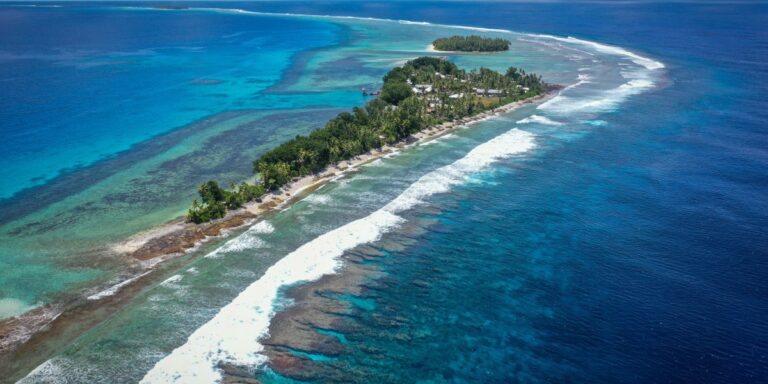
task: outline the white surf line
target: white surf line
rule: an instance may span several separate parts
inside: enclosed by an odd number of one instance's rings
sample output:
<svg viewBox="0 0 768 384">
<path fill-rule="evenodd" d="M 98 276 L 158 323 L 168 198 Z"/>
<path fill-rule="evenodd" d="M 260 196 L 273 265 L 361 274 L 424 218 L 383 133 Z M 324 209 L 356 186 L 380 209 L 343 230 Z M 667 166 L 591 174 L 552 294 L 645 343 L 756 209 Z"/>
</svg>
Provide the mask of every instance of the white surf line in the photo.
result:
<svg viewBox="0 0 768 384">
<path fill-rule="evenodd" d="M 112 286 L 102 291 L 92 295 L 88 296 L 87 299 L 93 301 L 102 299 L 102 298 L 115 295 L 121 288 L 130 284 L 136 280 L 152 272 L 152 270 L 150 270 L 135 276 L 127 279 Z"/>
<path fill-rule="evenodd" d="M 660 62 L 647 57 L 642 56 L 621 47 L 576 38 L 570 36 L 566 37 L 562 37 L 554 35 L 516 32 L 508 29 L 487 28 L 470 26 L 433 23 L 422 21 L 401 20 L 382 18 L 347 16 L 325 15 L 316 15 L 296 13 L 276 13 L 252 11 L 240 9 L 218 8 L 197 8 L 204 9 L 247 14 L 264 15 L 268 16 L 273 15 L 310 18 L 349 19 L 355 20 L 389 22 L 394 23 L 455 29 L 469 30 L 481 32 L 487 32 L 522 35 L 553 40 L 591 48 L 601 53 L 626 57 L 650 70 L 666 68 L 664 64 Z M 589 52 L 579 51 L 581 52 L 592 55 Z"/>
<path fill-rule="evenodd" d="M 535 123 L 545 125 L 556 126 L 560 126 L 564 125 L 564 123 L 552 120 L 547 117 L 535 114 L 517 121 L 516 124 L 524 124 Z"/>
<path fill-rule="evenodd" d="M 467 30 L 518 35 L 541 39 L 545 39 L 592 49 L 600 53 L 623 57 L 628 59 L 650 71 L 666 68 L 663 63 L 635 53 L 621 47 L 570 37 L 563 37 L 547 34 L 521 33 L 506 29 L 485 28 L 479 27 L 433 23 L 422 21 L 398 20 L 393 19 L 351 16 L 323 15 L 317 15 L 297 13 L 280 13 L 253 11 L 234 8 L 225 8 L 206 7 L 202 8 L 189 8 L 188 11 L 205 11 L 266 16 L 277 16 L 307 18 L 319 18 L 345 20 L 352 20 L 373 21 Z M 627 97 L 641 92 L 654 86 L 654 82 L 642 76 L 633 79 L 617 88 L 605 92 L 604 97 L 575 102 L 563 94 L 569 89 L 588 82 L 588 78 L 584 78 L 580 75 L 577 83 L 570 85 L 559 92 L 557 96 L 537 107 L 541 110 L 549 110 L 555 113 L 565 114 L 580 110 L 594 111 L 598 112 L 612 109 Z M 151 9 L 146 7 L 128 7 L 132 8 Z"/>
<path fill-rule="evenodd" d="M 204 256 L 204 258 L 216 258 L 221 256 L 226 253 L 240 251 L 247 249 L 253 249 L 262 247 L 265 243 L 258 235 L 271 233 L 274 231 L 274 227 L 267 220 L 261 221 L 253 225 L 244 232 L 232 239 L 226 242 L 215 250 Z"/>
<path fill-rule="evenodd" d="M 397 19 L 380 18 L 336 15 L 320 15 L 314 14 L 292 13 L 270 12 L 254 11 L 235 8 L 203 7 L 199 8 L 190 8 L 189 11 L 199 10 L 203 10 L 244 14 L 272 16 L 300 17 L 305 18 L 318 18 L 369 21 L 397 23 L 407 25 L 413 25 L 457 29 L 470 30 L 482 32 L 511 33 L 515 33 L 511 30 L 458 25 L 454 25 L 434 23 L 423 21 L 416 21 Z M 145 9 L 147 7 L 140 7 Z"/>
<path fill-rule="evenodd" d="M 433 27 L 468 30 L 482 32 L 488 32 L 520 35 L 553 40 L 591 48 L 602 53 L 627 57 L 631 59 L 636 63 L 650 70 L 666 68 L 663 63 L 635 53 L 621 47 L 585 40 L 569 36 L 563 37 L 554 35 L 517 32 L 508 29 L 488 28 L 460 25 L 434 23 L 423 21 L 352 16 L 334 15 L 318 15 L 298 13 L 288 13 L 253 11 L 235 8 L 202 7 L 173 10 L 168 11 L 212 11 L 216 12 L 270 16 L 279 16 L 305 18 L 317 18 L 349 20 L 374 21 Z M 158 10 L 150 7 L 134 7 L 128 6 L 115 8 Z"/>
<path fill-rule="evenodd" d="M 188 11 L 202 11 L 267 16 L 280 16 L 289 17 L 373 21 L 456 29 L 510 34 L 550 40 L 573 45 L 590 48 L 600 53 L 623 57 L 628 59 L 650 71 L 666 68 L 663 63 L 635 53 L 621 47 L 575 38 L 570 36 L 564 37 L 546 34 L 525 33 L 515 32 L 511 30 L 433 23 L 422 21 L 398 20 L 393 19 L 351 16 L 325 15 L 317 15 L 297 13 L 280 13 L 253 11 L 235 8 L 204 7 L 184 9 Z M 589 82 L 587 75 L 579 75 L 578 82 L 570 85 L 559 92 L 557 96 L 538 106 L 537 109 L 550 111 L 556 114 L 565 114 L 580 110 L 600 112 L 614 108 L 628 97 L 653 87 L 655 83 L 641 73 L 628 82 L 614 89 L 606 91 L 604 96 L 586 100 L 576 101 L 564 95 L 568 90 L 585 83 Z M 153 9 L 145 7 L 122 7 L 126 8 Z M 523 41 L 533 42 L 529 38 Z M 569 49 L 576 48 L 563 46 Z"/>
<path fill-rule="evenodd" d="M 590 47 L 595 50 L 602 53 L 627 57 L 637 64 L 642 66 L 649 70 L 655 70 L 665 68 L 664 64 L 660 62 L 640 55 L 620 47 L 590 41 L 571 37 L 562 37 L 545 34 L 529 34 L 532 36 L 555 40 L 557 41 Z"/>
<path fill-rule="evenodd" d="M 606 90 L 597 95 L 578 99 L 567 96 L 567 91 L 590 81 L 590 76 L 582 73 L 578 74 L 578 82 L 568 86 L 559 92 L 557 96 L 538 106 L 537 109 L 561 115 L 568 114 L 578 111 L 595 112 L 603 112 L 612 110 L 628 97 L 637 94 L 654 87 L 655 83 L 652 75 L 655 71 L 665 68 L 664 64 L 658 61 L 638 55 L 623 48 L 593 42 L 570 37 L 565 38 L 549 35 L 535 35 L 530 35 L 566 43 L 583 45 L 601 53 L 627 58 L 642 68 L 637 71 L 622 71 L 621 75 L 629 81 L 615 88 Z"/>
<path fill-rule="evenodd" d="M 424 199 L 435 194 L 447 192 L 454 186 L 466 182 L 470 176 L 502 158 L 527 152 L 535 148 L 534 135 L 515 128 L 475 147 L 465 157 L 423 176 L 385 206 L 366 217 L 351 222 L 318 237 L 301 246 L 270 267 L 263 276 L 246 288 L 231 302 L 220 310 L 216 316 L 191 334 L 186 342 L 157 363 L 140 382 L 147 384 L 204 382 L 211 383 L 221 381 L 222 373 L 217 366 L 223 363 L 251 366 L 263 364 L 268 359 L 259 353 L 264 349 L 258 341 L 267 335 L 269 325 L 275 311 L 273 306 L 281 287 L 301 282 L 314 281 L 325 275 L 334 273 L 341 265 L 339 258 L 344 252 L 359 245 L 376 241 L 384 234 L 399 226 L 405 220 L 396 214 L 422 203 Z"/>
<path fill-rule="evenodd" d="M 604 91 L 593 97 L 588 97 L 576 98 L 563 95 L 562 92 L 557 96 L 538 106 L 538 110 L 546 111 L 558 115 L 567 115 L 574 112 L 591 112 L 596 113 L 610 111 L 614 109 L 627 98 L 654 87 L 654 82 L 649 79 L 634 79 L 615 88 Z"/>
<path fill-rule="evenodd" d="M 160 285 L 165 286 L 169 286 L 174 284 L 182 280 L 184 276 L 180 274 L 176 274 L 168 278 L 162 282 L 161 281 Z"/>
</svg>

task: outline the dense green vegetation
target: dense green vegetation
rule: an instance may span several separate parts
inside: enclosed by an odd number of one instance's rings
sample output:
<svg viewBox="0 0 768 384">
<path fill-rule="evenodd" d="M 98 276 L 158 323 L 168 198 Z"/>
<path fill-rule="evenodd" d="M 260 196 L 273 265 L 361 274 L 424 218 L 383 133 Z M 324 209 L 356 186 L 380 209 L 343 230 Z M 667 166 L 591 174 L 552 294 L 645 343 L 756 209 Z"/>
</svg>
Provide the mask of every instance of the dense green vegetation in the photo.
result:
<svg viewBox="0 0 768 384">
<path fill-rule="evenodd" d="M 263 155 L 253 163 L 254 173 L 258 174 L 260 181 L 255 185 L 243 183 L 225 191 L 214 181 L 207 182 L 199 188 L 200 201 L 195 200 L 187 215 L 189 221 L 200 223 L 223 217 L 227 210 L 237 209 L 247 202 L 259 199 L 264 194 L 281 188 L 295 178 L 320 172 L 330 165 L 400 141 L 428 126 L 469 116 L 515 101 L 538 95 L 546 91 L 548 87 L 539 76 L 511 67 L 504 74 L 485 68 L 466 72 L 447 60 L 429 57 L 422 57 L 407 62 L 404 66 L 393 69 L 384 76 L 384 83 L 380 97 L 369 102 L 363 107 L 354 107 L 351 112 L 343 112 L 306 136 L 299 135 Z"/>
<path fill-rule="evenodd" d="M 232 210 L 242 207 L 245 203 L 259 199 L 266 191 L 265 187 L 261 184 L 249 184 L 244 182 L 239 185 L 232 185 L 230 190 L 224 190 L 214 181 L 208 181 L 200 186 L 198 190 L 202 203 L 194 199 L 192 206 L 188 212 L 187 219 L 192 222 L 196 223 L 200 223 L 224 217 L 227 210 Z"/>
<path fill-rule="evenodd" d="M 490 38 L 473 35 L 469 36 L 457 36 L 436 39 L 433 43 L 434 49 L 441 51 L 485 52 L 494 52 L 509 50 L 510 41 L 500 38 Z"/>
</svg>

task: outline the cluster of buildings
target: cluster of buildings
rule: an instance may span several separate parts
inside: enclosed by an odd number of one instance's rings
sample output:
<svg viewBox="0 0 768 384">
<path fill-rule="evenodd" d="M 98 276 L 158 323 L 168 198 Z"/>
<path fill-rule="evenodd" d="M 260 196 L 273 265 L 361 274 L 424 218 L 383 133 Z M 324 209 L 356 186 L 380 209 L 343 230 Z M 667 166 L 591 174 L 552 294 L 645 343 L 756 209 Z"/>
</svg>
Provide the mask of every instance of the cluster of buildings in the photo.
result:
<svg viewBox="0 0 768 384">
<path fill-rule="evenodd" d="M 477 96 L 484 97 L 502 97 L 507 95 L 507 91 L 496 89 L 490 89 L 473 88 L 473 90 Z M 433 84 L 416 84 L 412 86 L 412 89 L 415 94 L 422 95 L 433 93 Z M 459 98 L 465 96 L 462 92 L 448 96 L 451 98 Z"/>
<path fill-rule="evenodd" d="M 488 88 L 489 89 L 477 88 L 473 88 L 473 90 L 478 97 L 500 97 L 507 96 L 507 92 L 505 90 Z M 408 83 L 412 86 L 412 90 L 415 94 L 422 95 L 429 94 L 434 91 L 432 84 L 412 84 L 409 79 Z M 452 98 L 458 98 L 463 97 L 463 93 L 449 95 Z M 528 87 L 523 87 L 517 84 L 517 88 L 522 88 L 524 92 L 530 91 Z M 438 73 L 435 74 L 441 78 L 445 78 L 445 75 Z M 466 80 L 461 80 L 462 82 L 466 82 Z"/>
<path fill-rule="evenodd" d="M 489 89 L 477 88 L 473 88 L 473 90 L 478 97 L 502 97 L 507 96 L 506 90 L 487 88 Z M 425 95 L 433 93 L 434 89 L 432 84 L 413 84 L 410 79 L 406 81 L 410 85 L 413 92 L 418 95 Z M 379 90 L 367 90 L 366 88 L 362 88 L 363 96 L 378 96 L 381 91 Z M 464 97 L 464 93 L 456 93 L 448 96 L 453 99 Z M 530 88 L 517 85 L 517 88 L 521 88 L 524 92 L 528 92 Z M 436 72 L 435 75 L 445 79 L 446 76 L 440 73 Z M 461 82 L 466 82 L 466 80 L 461 80 Z"/>
</svg>

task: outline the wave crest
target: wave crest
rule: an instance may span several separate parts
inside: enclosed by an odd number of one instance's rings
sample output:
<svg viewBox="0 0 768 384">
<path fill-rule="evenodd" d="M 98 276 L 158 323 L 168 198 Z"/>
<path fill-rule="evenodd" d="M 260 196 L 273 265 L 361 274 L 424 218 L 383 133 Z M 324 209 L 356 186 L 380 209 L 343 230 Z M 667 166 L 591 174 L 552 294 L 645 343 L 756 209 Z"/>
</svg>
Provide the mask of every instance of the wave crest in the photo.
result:
<svg viewBox="0 0 768 384">
<path fill-rule="evenodd" d="M 615 110 L 616 107 L 628 97 L 642 92 L 654 86 L 652 81 L 645 79 L 636 79 L 630 81 L 615 88 L 603 92 L 596 97 L 580 97 L 576 98 L 563 95 L 559 95 L 538 106 L 537 109 L 562 115 L 574 112 L 605 112 Z"/>
<path fill-rule="evenodd" d="M 376 241 L 385 233 L 401 224 L 404 220 L 396 213 L 413 207 L 422 202 L 425 197 L 447 191 L 454 185 L 464 182 L 471 174 L 484 168 L 499 159 L 531 150 L 535 147 L 534 135 L 518 129 L 513 129 L 476 147 L 465 156 L 455 162 L 424 175 L 388 204 L 366 217 L 349 223 L 317 237 L 289 254 L 268 269 L 263 276 L 245 289 L 231 302 L 220 310 L 214 318 L 196 330 L 188 339 L 186 343 L 161 360 L 146 375 L 140 383 L 165 383 L 216 382 L 222 378 L 217 366 L 222 362 L 251 366 L 260 365 L 266 361 L 266 357 L 260 354 L 264 347 L 257 341 L 267 333 L 274 310 L 273 304 L 281 287 L 299 282 L 316 280 L 326 274 L 334 273 L 340 265 L 339 257 L 346 251 L 359 245 Z"/>
<path fill-rule="evenodd" d="M 556 126 L 560 126 L 564 125 L 564 123 L 552 120 L 544 116 L 534 114 L 530 116 L 517 121 L 518 124 L 527 124 L 532 123 L 545 125 Z"/>
</svg>

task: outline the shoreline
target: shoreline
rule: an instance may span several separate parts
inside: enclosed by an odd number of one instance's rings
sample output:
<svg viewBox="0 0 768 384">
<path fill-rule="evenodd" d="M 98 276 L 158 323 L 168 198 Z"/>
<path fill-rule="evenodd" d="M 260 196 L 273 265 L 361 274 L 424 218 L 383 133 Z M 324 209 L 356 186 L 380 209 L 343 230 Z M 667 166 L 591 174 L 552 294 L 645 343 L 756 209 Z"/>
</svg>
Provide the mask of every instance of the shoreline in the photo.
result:
<svg viewBox="0 0 768 384">
<path fill-rule="evenodd" d="M 220 239 L 228 233 L 254 224 L 304 198 L 317 188 L 340 177 L 353 172 L 361 166 L 399 151 L 440 137 L 459 129 L 555 96 L 561 87 L 554 87 L 547 92 L 530 98 L 509 103 L 475 115 L 428 127 L 392 145 L 387 145 L 351 159 L 342 161 L 317 174 L 296 178 L 281 189 L 269 194 L 259 202 L 249 202 L 242 208 L 228 212 L 224 218 L 201 224 L 187 223 L 183 217 L 177 218 L 135 234 L 124 241 L 111 245 L 110 250 L 127 261 L 127 270 L 118 281 L 113 281 L 108 285 L 85 291 L 81 298 L 64 303 L 47 304 L 30 310 L 18 316 L 0 320 L 0 361 L 21 352 L 19 347 L 44 342 L 45 335 L 55 334 L 54 330 L 71 326 L 85 313 L 98 310 L 103 305 L 118 305 L 141 288 L 158 279 L 152 272 L 165 262 L 193 252 L 203 245 Z M 73 308 L 78 309 L 76 314 L 71 312 Z"/>
<path fill-rule="evenodd" d="M 224 231 L 237 229 L 256 222 L 264 215 L 276 212 L 301 199 L 324 184 L 349 173 L 361 166 L 403 149 L 408 148 L 439 137 L 459 128 L 486 120 L 517 109 L 525 105 L 549 98 L 560 88 L 555 88 L 546 93 L 526 99 L 517 101 L 468 117 L 428 127 L 399 142 L 376 149 L 328 167 L 320 173 L 293 179 L 289 184 L 267 195 L 260 201 L 248 202 L 241 208 L 227 212 L 226 217 L 202 224 L 186 223 L 183 218 L 177 218 L 166 223 L 136 234 L 124 241 L 113 245 L 111 249 L 118 253 L 146 263 L 161 258 L 185 253 L 222 235 Z"/>
</svg>

